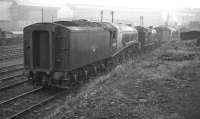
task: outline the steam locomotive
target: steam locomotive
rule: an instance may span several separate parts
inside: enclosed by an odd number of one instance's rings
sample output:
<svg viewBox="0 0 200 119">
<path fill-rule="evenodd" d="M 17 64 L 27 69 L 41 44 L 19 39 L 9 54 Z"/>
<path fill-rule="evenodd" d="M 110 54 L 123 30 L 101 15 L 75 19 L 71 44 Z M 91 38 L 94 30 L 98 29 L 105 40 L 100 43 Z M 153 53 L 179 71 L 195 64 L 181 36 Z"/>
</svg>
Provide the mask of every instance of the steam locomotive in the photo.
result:
<svg viewBox="0 0 200 119">
<path fill-rule="evenodd" d="M 146 44 L 151 43 L 159 40 L 156 36 L 156 31 L 152 29 L 148 29 L 148 31 L 120 24 L 115 24 L 104 22 L 91 22 L 84 20 L 77 21 L 59 21 L 52 23 L 36 23 L 31 25 L 24 28 L 24 65 L 28 79 L 38 82 L 43 85 L 51 85 L 56 86 L 63 87 L 67 85 L 72 85 L 77 82 L 87 80 L 89 76 L 96 74 L 99 70 L 104 70 L 109 67 L 113 66 L 113 64 L 119 63 L 133 56 L 133 54 L 138 53 L 144 48 Z"/>
</svg>

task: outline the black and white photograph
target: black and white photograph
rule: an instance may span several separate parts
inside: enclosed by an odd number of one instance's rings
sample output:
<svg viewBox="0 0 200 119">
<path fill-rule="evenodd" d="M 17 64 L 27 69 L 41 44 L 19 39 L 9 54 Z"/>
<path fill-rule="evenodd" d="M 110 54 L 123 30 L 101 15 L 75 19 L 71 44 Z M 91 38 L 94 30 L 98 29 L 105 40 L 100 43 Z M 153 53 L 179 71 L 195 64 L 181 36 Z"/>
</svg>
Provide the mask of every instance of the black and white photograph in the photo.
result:
<svg viewBox="0 0 200 119">
<path fill-rule="evenodd" d="M 200 119 L 200 1 L 196 0 L 0 0 L 0 119 Z"/>
</svg>

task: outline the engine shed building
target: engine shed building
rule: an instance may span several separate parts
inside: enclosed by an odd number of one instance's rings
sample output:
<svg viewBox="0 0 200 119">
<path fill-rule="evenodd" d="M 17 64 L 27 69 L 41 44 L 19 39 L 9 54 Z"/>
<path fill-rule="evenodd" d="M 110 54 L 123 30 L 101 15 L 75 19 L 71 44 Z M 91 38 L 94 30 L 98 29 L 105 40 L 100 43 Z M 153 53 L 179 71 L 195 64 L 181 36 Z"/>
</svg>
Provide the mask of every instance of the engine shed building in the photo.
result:
<svg viewBox="0 0 200 119">
<path fill-rule="evenodd" d="M 51 6 L 51 7 L 35 3 L 36 4 L 28 2 L 30 1 L 24 0 L 0 0 L 0 22 L 0 28 L 4 30 L 15 31 L 21 31 L 26 26 L 37 22 L 41 22 L 42 20 L 42 8 L 43 10 L 43 21 L 48 22 L 52 21 L 53 18 L 57 18 L 57 12 L 59 8 L 59 6 Z"/>
</svg>

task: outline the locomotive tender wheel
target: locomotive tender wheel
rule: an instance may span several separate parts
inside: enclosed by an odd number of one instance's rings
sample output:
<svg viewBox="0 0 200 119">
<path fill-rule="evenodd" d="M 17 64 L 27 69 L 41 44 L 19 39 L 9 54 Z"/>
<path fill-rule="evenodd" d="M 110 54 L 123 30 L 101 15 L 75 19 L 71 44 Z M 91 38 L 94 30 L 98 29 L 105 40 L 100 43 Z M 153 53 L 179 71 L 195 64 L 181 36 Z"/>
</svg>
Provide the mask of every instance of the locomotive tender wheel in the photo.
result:
<svg viewBox="0 0 200 119">
<path fill-rule="evenodd" d="M 89 79 L 88 74 L 88 70 L 83 70 L 84 76 L 86 81 L 87 80 Z"/>
<path fill-rule="evenodd" d="M 117 65 L 121 64 L 121 57 L 119 56 L 115 57 L 117 58 Z"/>
<path fill-rule="evenodd" d="M 104 63 L 100 62 L 98 65 L 98 71 L 97 69 L 98 73 L 101 73 L 105 71 L 105 67 Z"/>
<path fill-rule="evenodd" d="M 111 64 L 112 60 L 113 59 L 108 59 L 105 64 L 106 64 L 105 67 L 106 72 L 107 72 L 111 71 L 111 67 L 112 63 Z"/>
<path fill-rule="evenodd" d="M 122 64 L 123 62 L 123 57 L 124 56 L 120 55 L 120 62 L 118 63 Z"/>
<path fill-rule="evenodd" d="M 91 65 L 87 67 L 88 75 L 88 77 L 93 76 L 94 76 L 94 67 Z"/>
<path fill-rule="evenodd" d="M 96 67 L 94 64 L 93 69 L 94 72 L 93 72 L 95 76 L 98 72 L 97 69 L 97 65 Z"/>
<path fill-rule="evenodd" d="M 102 72 L 102 68 L 101 63 L 98 63 L 97 68 L 97 73 L 101 73 Z"/>
<path fill-rule="evenodd" d="M 35 73 L 33 76 L 33 83 L 37 85 L 40 85 L 41 83 L 41 77 L 40 73 Z"/>
<path fill-rule="evenodd" d="M 41 77 L 41 82 L 44 87 L 48 87 L 49 85 L 48 78 L 50 78 L 46 75 L 44 73 Z"/>
<path fill-rule="evenodd" d="M 129 57 L 130 52 L 127 52 L 126 56 L 125 54 L 126 61 L 129 60 L 130 56 Z"/>
<path fill-rule="evenodd" d="M 126 58 L 125 53 L 122 57 L 122 63 L 125 63 L 126 62 Z"/>
<path fill-rule="evenodd" d="M 76 74 L 74 72 L 70 72 L 69 75 L 69 85 L 72 86 L 76 85 L 77 83 L 76 79 L 74 78 L 76 78 Z"/>
<path fill-rule="evenodd" d="M 105 70 L 105 64 L 103 62 L 101 65 L 101 71 L 104 72 Z"/>
<path fill-rule="evenodd" d="M 94 65 L 88 66 L 88 72 L 89 76 L 95 76 L 98 72 L 97 66 L 93 64 Z"/>
<path fill-rule="evenodd" d="M 76 83 L 78 80 L 78 73 L 76 72 L 73 73 L 73 78 Z"/>
<path fill-rule="evenodd" d="M 33 71 L 32 73 L 31 71 L 27 77 L 29 81 L 33 81 L 34 77 Z"/>
<path fill-rule="evenodd" d="M 76 75 L 75 75 L 77 79 L 75 80 L 78 84 L 79 83 L 83 80 L 83 73 L 81 69 L 80 69 L 76 71 Z"/>
<path fill-rule="evenodd" d="M 87 72 L 83 69 L 81 71 L 80 69 L 79 77 L 79 81 L 77 81 L 81 84 L 83 84 L 85 81 L 86 83 L 86 81 L 88 77 L 88 76 Z"/>
</svg>

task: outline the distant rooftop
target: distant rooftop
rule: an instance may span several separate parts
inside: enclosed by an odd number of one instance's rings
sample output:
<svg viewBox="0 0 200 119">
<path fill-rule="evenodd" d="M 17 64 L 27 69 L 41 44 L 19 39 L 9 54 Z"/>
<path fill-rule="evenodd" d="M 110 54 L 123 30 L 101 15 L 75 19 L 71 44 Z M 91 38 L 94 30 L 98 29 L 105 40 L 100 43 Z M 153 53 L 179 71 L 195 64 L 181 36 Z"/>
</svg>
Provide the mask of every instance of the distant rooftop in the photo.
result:
<svg viewBox="0 0 200 119">
<path fill-rule="evenodd" d="M 39 1 L 31 0 L 0 0 L 0 2 L 6 2 L 10 3 L 11 2 L 18 5 L 25 6 L 31 6 L 46 7 L 53 7 L 57 8 L 61 6 L 58 4 L 47 4 L 46 2 L 42 2 L 42 0 L 40 0 L 40 3 Z"/>
</svg>

